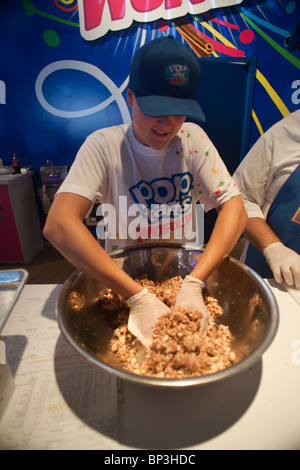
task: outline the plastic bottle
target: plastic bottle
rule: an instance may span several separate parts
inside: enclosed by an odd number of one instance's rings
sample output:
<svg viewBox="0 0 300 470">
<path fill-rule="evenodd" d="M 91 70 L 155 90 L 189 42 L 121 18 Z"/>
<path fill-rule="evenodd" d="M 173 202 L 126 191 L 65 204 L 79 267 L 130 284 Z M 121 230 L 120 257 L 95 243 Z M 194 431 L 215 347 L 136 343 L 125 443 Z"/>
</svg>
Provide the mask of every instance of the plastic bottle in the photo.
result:
<svg viewBox="0 0 300 470">
<path fill-rule="evenodd" d="M 21 173 L 20 162 L 17 157 L 16 153 L 14 153 L 12 159 L 12 163 L 14 171 L 15 174 L 19 174 Z"/>
<path fill-rule="evenodd" d="M 45 183 L 42 188 L 42 202 L 45 215 L 46 214 L 48 213 L 51 205 L 51 202 L 47 192 L 47 189 Z"/>
</svg>

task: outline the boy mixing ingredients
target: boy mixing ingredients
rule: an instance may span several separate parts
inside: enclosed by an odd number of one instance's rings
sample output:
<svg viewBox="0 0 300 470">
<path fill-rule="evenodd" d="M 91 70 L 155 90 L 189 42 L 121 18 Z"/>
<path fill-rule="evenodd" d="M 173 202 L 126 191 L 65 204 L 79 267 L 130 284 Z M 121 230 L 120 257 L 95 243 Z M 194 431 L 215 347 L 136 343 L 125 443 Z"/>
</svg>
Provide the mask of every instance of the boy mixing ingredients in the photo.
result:
<svg viewBox="0 0 300 470">
<path fill-rule="evenodd" d="M 180 306 L 201 311 L 203 316 L 201 327 L 204 333 L 207 327 L 208 313 L 204 304 L 202 292 L 205 280 L 229 253 L 239 238 L 245 227 L 247 215 L 238 191 L 216 149 L 203 130 L 197 124 L 185 122 L 187 117 L 202 121 L 206 119 L 195 98 L 201 77 L 200 63 L 191 50 L 171 36 L 150 41 L 140 48 L 132 60 L 127 96 L 128 103 L 132 110 L 132 123 L 101 129 L 90 135 L 80 149 L 68 175 L 56 194 L 44 228 L 44 235 L 71 263 L 91 277 L 122 295 L 130 308 L 128 328 L 147 348 L 151 344 L 153 327 L 157 318 L 169 310 L 167 306 L 118 267 L 108 254 L 115 245 L 120 248 L 144 241 L 151 242 L 152 229 L 154 224 L 152 208 L 163 207 L 174 208 L 172 222 L 168 225 L 171 233 L 169 239 L 173 242 L 177 218 L 186 221 L 180 242 L 186 243 L 189 223 L 195 224 L 196 203 L 200 202 L 206 211 L 216 208 L 218 216 L 208 243 L 200 259 L 190 275 L 186 276 L 176 299 L 175 308 Z M 116 235 L 106 237 L 105 251 L 82 222 L 96 199 L 115 208 Z M 118 234 L 125 232 L 119 225 L 124 215 L 124 200 L 127 206 L 126 220 L 129 225 L 134 207 L 140 209 L 140 218 L 145 222 L 128 231 L 127 239 L 119 239 Z M 161 228 L 163 224 L 163 214 L 160 218 Z"/>
</svg>

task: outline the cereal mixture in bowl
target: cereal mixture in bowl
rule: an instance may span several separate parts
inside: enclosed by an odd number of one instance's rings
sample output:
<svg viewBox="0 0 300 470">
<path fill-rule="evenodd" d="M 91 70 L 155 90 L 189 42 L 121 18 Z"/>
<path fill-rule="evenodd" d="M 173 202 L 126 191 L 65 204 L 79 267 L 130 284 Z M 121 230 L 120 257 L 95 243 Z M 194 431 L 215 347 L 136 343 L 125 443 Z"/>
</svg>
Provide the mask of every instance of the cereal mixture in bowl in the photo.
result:
<svg viewBox="0 0 300 470">
<path fill-rule="evenodd" d="M 144 277 L 136 279 L 142 286 L 147 288 L 170 307 L 171 311 L 157 319 L 153 333 L 153 341 L 151 347 L 146 350 L 137 339 L 127 329 L 129 310 L 122 297 L 109 289 L 104 292 L 102 301 L 109 308 L 118 311 L 114 333 L 114 337 L 110 340 L 110 348 L 122 362 L 124 369 L 134 374 L 159 378 L 176 379 L 200 376 L 217 372 L 227 368 L 235 362 L 235 354 L 231 347 L 233 339 L 228 327 L 221 323 L 223 310 L 216 299 L 209 295 L 205 295 L 205 303 L 210 315 L 206 334 L 200 334 L 201 312 L 188 310 L 183 308 L 173 310 L 176 296 L 183 280 L 181 277 L 177 276 L 163 281 L 151 281 Z"/>
<path fill-rule="evenodd" d="M 207 334 L 201 337 L 198 332 L 199 312 L 187 312 L 179 311 L 172 315 L 161 317 L 155 331 L 152 347 L 146 350 L 135 337 L 127 331 L 129 309 L 123 298 L 79 270 L 75 271 L 63 285 L 56 306 L 56 317 L 62 333 L 67 340 L 81 356 L 98 367 L 133 383 L 158 387 L 188 387 L 211 383 L 232 377 L 253 366 L 258 361 L 274 339 L 279 324 L 279 312 L 275 297 L 266 283 L 253 271 L 234 258 L 227 257 L 206 281 L 207 290 L 204 291 L 204 299 L 210 316 Z M 202 251 L 175 246 L 171 247 L 162 246 L 147 247 L 116 251 L 111 255 L 118 265 L 134 279 L 138 279 L 146 287 L 172 308 L 183 278 L 190 273 L 201 255 Z M 142 278 L 146 272 L 149 279 Z"/>
</svg>

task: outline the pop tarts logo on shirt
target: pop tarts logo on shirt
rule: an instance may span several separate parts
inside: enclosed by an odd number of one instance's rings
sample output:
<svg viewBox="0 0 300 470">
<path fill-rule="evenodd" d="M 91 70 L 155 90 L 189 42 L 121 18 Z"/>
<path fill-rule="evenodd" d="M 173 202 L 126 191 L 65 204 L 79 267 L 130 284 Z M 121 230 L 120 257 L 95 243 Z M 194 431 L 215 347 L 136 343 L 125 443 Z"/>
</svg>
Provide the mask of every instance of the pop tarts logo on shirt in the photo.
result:
<svg viewBox="0 0 300 470">
<path fill-rule="evenodd" d="M 129 191 L 134 201 L 138 204 L 142 205 L 151 211 L 151 206 L 179 204 L 181 206 L 191 204 L 192 197 L 191 195 L 191 191 L 193 187 L 193 178 L 190 172 L 184 172 L 186 173 L 176 174 L 169 178 L 165 177 L 158 178 L 148 182 L 144 180 L 140 180 L 137 184 L 129 188 Z"/>
</svg>

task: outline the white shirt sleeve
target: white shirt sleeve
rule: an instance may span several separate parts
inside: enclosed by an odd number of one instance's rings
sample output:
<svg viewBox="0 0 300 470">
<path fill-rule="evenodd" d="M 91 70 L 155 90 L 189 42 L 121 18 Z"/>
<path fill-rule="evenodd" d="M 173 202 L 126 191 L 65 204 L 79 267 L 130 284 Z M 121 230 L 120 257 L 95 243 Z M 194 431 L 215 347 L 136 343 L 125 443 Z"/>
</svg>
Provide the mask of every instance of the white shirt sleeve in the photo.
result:
<svg viewBox="0 0 300 470">
<path fill-rule="evenodd" d="M 254 217 L 265 218 L 262 209 L 266 201 L 267 193 L 267 183 L 270 177 L 272 170 L 272 148 L 267 142 L 263 135 L 252 148 L 243 160 L 234 174 L 233 177 L 240 191 L 249 218 Z"/>
<path fill-rule="evenodd" d="M 291 174 L 300 162 L 300 109 L 280 121 L 274 125 L 261 136 L 248 153 L 235 172 L 233 177 L 240 191 L 249 218 L 255 217 L 266 218 L 269 209 L 278 192 Z"/>
<path fill-rule="evenodd" d="M 87 138 L 80 148 L 66 178 L 63 182 L 56 194 L 67 192 L 78 194 L 88 199 L 93 202 L 97 199 L 101 200 L 106 191 L 107 181 L 107 167 L 106 162 L 108 157 L 107 154 L 107 149 L 105 145 L 105 140 L 99 132 L 96 132 L 87 137 Z"/>
</svg>

